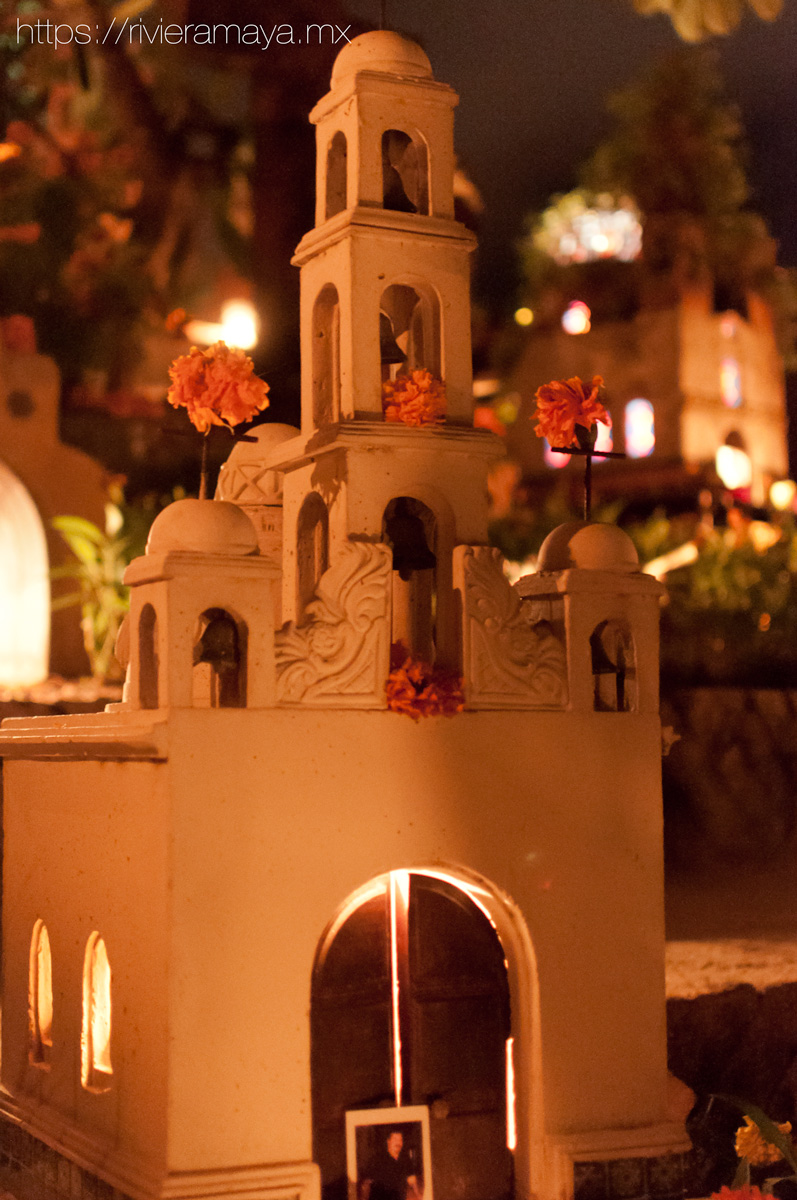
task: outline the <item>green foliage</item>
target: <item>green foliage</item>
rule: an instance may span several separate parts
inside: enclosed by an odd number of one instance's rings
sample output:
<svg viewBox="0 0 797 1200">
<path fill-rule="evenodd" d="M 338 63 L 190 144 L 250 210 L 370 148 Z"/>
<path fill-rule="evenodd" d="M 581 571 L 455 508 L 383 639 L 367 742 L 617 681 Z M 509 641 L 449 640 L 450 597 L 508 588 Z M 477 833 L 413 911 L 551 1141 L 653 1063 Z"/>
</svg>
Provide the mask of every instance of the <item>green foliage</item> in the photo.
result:
<svg viewBox="0 0 797 1200">
<path fill-rule="evenodd" d="M 644 77 L 611 96 L 607 105 L 616 122 L 615 132 L 599 147 L 584 171 L 586 183 L 598 190 L 620 189 L 633 196 L 643 214 L 683 212 L 710 219 L 740 210 L 750 194 L 745 173 L 739 110 L 727 100 L 716 54 L 704 49 L 683 49 L 646 70 Z"/>
<path fill-rule="evenodd" d="M 106 507 L 106 531 L 86 519 L 75 516 L 59 516 L 52 521 L 53 527 L 60 533 L 75 557 L 76 562 L 51 570 L 52 580 L 67 578 L 76 581 L 77 590 L 52 600 L 53 611 L 75 606 L 81 607 L 81 626 L 85 645 L 94 677 L 101 680 L 119 679 L 122 671 L 112 654 L 119 628 L 129 606 L 128 588 L 121 582 L 124 571 L 134 554 L 130 538 L 119 536 L 124 518 L 119 507 L 109 503 Z"/>
</svg>

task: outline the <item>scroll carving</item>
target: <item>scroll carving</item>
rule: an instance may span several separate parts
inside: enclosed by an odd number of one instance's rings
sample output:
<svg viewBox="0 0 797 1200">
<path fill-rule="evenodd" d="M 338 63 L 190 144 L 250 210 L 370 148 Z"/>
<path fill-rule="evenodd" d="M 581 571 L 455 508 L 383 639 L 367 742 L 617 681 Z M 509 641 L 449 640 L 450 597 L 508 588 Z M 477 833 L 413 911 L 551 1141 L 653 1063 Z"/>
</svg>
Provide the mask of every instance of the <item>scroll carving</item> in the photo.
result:
<svg viewBox="0 0 797 1200">
<path fill-rule="evenodd" d="M 385 682 L 389 667 L 391 552 L 386 545 L 351 542 L 346 544 L 320 580 L 314 598 L 307 606 L 305 616 L 299 624 L 288 622 L 276 635 L 277 699 L 283 705 L 386 707 Z"/>
<path fill-rule="evenodd" d="M 529 624 L 521 610 L 521 602 L 502 572 L 500 552 L 494 548 L 458 546 L 454 553 L 455 580 L 462 597 L 463 632 L 463 662 L 468 708 L 518 708 L 563 707 L 567 700 L 567 675 L 565 649 L 546 623 L 536 628 Z"/>
</svg>

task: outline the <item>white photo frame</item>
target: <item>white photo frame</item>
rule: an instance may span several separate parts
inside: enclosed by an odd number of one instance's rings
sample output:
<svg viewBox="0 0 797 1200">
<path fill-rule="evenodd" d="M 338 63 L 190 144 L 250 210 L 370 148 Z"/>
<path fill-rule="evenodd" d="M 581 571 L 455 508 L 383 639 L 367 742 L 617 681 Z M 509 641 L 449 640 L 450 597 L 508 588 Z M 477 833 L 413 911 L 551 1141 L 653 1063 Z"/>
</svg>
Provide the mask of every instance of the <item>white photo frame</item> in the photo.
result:
<svg viewBox="0 0 797 1200">
<path fill-rule="evenodd" d="M 378 1170 L 378 1157 L 387 1153 L 392 1157 L 397 1144 L 392 1134 L 401 1133 L 402 1141 L 399 1151 L 408 1172 L 405 1196 L 393 1192 L 394 1200 L 433 1200 L 428 1106 L 415 1105 L 387 1108 L 346 1111 L 346 1152 L 348 1187 L 348 1200 L 372 1200 L 371 1192 L 375 1192 L 373 1200 L 386 1200 L 386 1190 L 383 1184 L 374 1185 L 374 1180 L 367 1172 Z M 409 1183 L 414 1175 L 415 1187 Z M 392 1149 L 387 1143 L 393 1139 Z"/>
</svg>

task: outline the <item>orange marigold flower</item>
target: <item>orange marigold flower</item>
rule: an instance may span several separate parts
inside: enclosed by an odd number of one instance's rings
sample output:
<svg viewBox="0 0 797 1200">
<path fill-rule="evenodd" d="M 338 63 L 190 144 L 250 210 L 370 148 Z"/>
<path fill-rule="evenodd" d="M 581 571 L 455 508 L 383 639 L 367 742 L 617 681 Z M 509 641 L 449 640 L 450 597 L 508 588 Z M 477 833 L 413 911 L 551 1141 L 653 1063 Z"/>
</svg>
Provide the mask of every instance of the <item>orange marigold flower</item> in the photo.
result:
<svg viewBox="0 0 797 1200">
<path fill-rule="evenodd" d="M 22 152 L 22 148 L 18 143 L 11 141 L 0 142 L 0 163 L 10 160 L 19 156 Z"/>
<path fill-rule="evenodd" d="M 439 666 L 432 666 L 412 657 L 401 641 L 391 645 L 391 669 L 386 686 L 388 710 L 406 714 L 416 721 L 422 716 L 442 715 L 451 716 L 464 709 L 463 681 L 456 672 Z"/>
<path fill-rule="evenodd" d="M 445 384 L 426 369 L 416 369 L 409 375 L 401 374 L 391 381 L 385 381 L 382 386 L 383 411 L 387 422 L 398 422 L 415 427 L 444 422 L 446 407 Z"/>
<path fill-rule="evenodd" d="M 537 436 L 546 438 L 552 447 L 567 448 L 574 442 L 576 424 L 588 429 L 597 421 L 611 427 L 611 418 L 598 398 L 599 392 L 603 385 L 603 378 L 596 375 L 588 385 L 577 377 L 562 381 L 554 381 L 539 388 L 535 397 L 537 408 L 535 416 L 538 423 L 535 432 Z"/>
<path fill-rule="evenodd" d="M 268 385 L 254 374 L 254 363 L 241 349 L 232 349 L 220 341 L 203 351 L 193 346 L 188 354 L 177 358 L 169 370 L 171 385 L 166 398 L 175 408 L 185 407 L 190 420 L 200 432 L 207 433 L 212 425 L 226 426 L 231 429 L 240 423 L 252 420 L 255 414 L 268 406 Z"/>
<path fill-rule="evenodd" d="M 754 1186 L 748 1184 L 737 1188 L 731 1188 L 724 1186 L 717 1192 L 712 1193 L 710 1200 L 767 1200 L 758 1187 Z"/>
<path fill-rule="evenodd" d="M 750 1117 L 744 1116 L 745 1124 L 736 1130 L 735 1147 L 737 1155 L 745 1158 L 753 1165 L 760 1166 L 773 1164 L 783 1159 L 783 1154 L 775 1145 L 765 1140 L 760 1130 Z M 785 1135 L 790 1135 L 792 1131 L 791 1122 L 777 1125 L 781 1133 Z"/>
</svg>

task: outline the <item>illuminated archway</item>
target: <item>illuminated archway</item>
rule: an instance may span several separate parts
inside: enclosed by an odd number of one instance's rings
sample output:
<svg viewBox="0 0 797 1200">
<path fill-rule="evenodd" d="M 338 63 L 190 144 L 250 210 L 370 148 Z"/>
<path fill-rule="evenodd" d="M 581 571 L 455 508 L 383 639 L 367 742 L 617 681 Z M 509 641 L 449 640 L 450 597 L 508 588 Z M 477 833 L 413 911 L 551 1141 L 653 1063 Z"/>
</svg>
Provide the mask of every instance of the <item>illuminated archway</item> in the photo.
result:
<svg viewBox="0 0 797 1200">
<path fill-rule="evenodd" d="M 23 686 L 37 682 L 47 676 L 49 657 L 50 589 L 49 583 L 47 543 L 41 519 L 30 494 L 9 468 L 0 461 L 0 686 Z"/>
<path fill-rule="evenodd" d="M 113 1072 L 111 1058 L 111 972 L 104 939 L 95 931 L 88 940 L 84 960 L 81 1047 L 81 1083 L 88 1091 L 99 1092 L 110 1090 Z"/>
<path fill-rule="evenodd" d="M 30 1040 L 29 1057 L 32 1064 L 48 1070 L 52 1041 L 53 996 L 52 987 L 52 965 L 50 943 L 47 927 L 39 918 L 35 923 L 31 940 L 29 967 L 29 1026 Z"/>
<path fill-rule="evenodd" d="M 321 1167 L 325 1200 L 346 1196 L 344 1125 L 346 1109 L 418 1104 L 430 1105 L 434 1186 L 461 1199 L 511 1196 L 515 1172 L 520 1180 L 535 1176 L 531 1142 L 537 1143 L 540 1125 L 537 986 L 534 956 L 524 922 L 508 901 L 475 877 L 437 867 L 388 873 L 375 879 L 351 897 L 328 928 L 319 946 L 313 976 L 311 1014 L 314 1157 Z"/>
</svg>

